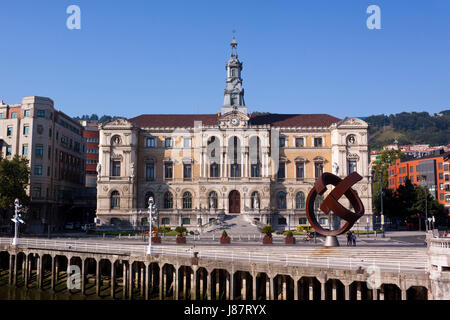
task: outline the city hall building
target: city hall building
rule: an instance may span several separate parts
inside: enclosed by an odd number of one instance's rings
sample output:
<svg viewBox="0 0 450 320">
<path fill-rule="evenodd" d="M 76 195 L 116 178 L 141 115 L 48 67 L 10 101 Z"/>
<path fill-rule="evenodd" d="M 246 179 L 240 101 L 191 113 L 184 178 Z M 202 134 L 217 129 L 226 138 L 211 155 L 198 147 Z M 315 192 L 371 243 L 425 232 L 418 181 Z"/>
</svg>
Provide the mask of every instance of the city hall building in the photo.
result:
<svg viewBox="0 0 450 320">
<path fill-rule="evenodd" d="M 97 224 L 130 227 L 148 226 L 148 198 L 153 197 L 156 202 L 159 224 L 173 227 L 181 225 L 194 230 L 214 219 L 230 214 L 244 214 L 262 224 L 271 224 L 277 228 L 286 229 L 308 224 L 305 214 L 306 198 L 316 179 L 324 172 L 332 172 L 342 177 L 356 170 L 364 178 L 354 186 L 365 207 L 366 214 L 359 223 L 360 228 L 368 226 L 372 228 L 371 190 L 369 173 L 368 126 L 363 120 L 352 118 L 339 119 L 328 114 L 295 114 L 249 113 L 245 103 L 241 77 L 242 65 L 236 51 L 237 43 L 233 38 L 230 58 L 226 65 L 226 84 L 223 107 L 212 114 L 148 114 L 129 119 L 115 119 L 100 126 L 100 136 L 97 193 Z M 325 226 L 329 225 L 328 217 L 322 213 L 319 220 Z M 337 217 L 332 224 L 340 224 Z"/>
</svg>

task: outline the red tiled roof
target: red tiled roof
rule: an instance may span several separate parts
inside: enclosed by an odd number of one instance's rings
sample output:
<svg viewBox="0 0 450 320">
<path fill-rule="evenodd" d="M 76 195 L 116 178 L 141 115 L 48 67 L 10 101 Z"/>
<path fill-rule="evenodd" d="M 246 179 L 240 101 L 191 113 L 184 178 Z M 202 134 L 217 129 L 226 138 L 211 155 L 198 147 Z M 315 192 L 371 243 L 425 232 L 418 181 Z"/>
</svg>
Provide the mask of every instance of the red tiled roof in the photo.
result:
<svg viewBox="0 0 450 320">
<path fill-rule="evenodd" d="M 340 121 L 340 119 L 326 114 L 284 114 L 262 113 L 254 113 L 250 115 L 249 125 L 262 125 L 269 124 L 276 127 L 327 127 L 334 123 Z M 218 121 L 218 114 L 146 114 L 128 120 L 140 127 L 194 127 L 194 121 L 202 121 L 203 125 L 215 125 Z"/>
</svg>

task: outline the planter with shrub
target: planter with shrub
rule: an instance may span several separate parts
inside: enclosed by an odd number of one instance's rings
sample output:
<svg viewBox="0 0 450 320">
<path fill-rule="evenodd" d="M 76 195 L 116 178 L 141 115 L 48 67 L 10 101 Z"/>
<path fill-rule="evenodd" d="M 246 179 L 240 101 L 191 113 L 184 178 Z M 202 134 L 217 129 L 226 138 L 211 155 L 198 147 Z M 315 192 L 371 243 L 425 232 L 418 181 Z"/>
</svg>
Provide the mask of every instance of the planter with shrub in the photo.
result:
<svg viewBox="0 0 450 320">
<path fill-rule="evenodd" d="M 263 236 L 263 244 L 272 244 L 272 234 L 275 230 L 274 229 L 271 225 L 266 225 L 261 230 L 261 232 L 265 234 L 264 238 Z"/>
<path fill-rule="evenodd" d="M 186 237 L 185 239 L 184 235 L 186 232 L 186 228 L 181 226 L 177 227 L 176 227 L 175 231 L 177 232 L 176 241 L 177 244 L 185 244 L 186 242 Z"/>
<path fill-rule="evenodd" d="M 294 238 L 293 233 L 292 231 L 288 231 L 286 234 L 285 239 L 285 244 L 295 244 L 295 236 Z"/>
<path fill-rule="evenodd" d="M 220 244 L 230 244 L 230 237 L 228 236 L 226 231 L 224 230 L 222 233 L 222 235 L 220 239 Z"/>
</svg>

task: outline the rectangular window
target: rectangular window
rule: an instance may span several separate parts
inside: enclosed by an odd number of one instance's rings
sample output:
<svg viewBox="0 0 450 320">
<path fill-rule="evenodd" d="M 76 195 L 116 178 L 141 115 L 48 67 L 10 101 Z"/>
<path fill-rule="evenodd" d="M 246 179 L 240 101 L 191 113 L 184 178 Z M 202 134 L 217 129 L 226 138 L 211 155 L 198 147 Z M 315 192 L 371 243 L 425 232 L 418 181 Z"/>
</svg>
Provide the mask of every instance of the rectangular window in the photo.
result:
<svg viewBox="0 0 450 320">
<path fill-rule="evenodd" d="M 440 183 L 439 186 L 440 190 L 444 190 L 444 186 L 443 183 Z"/>
<path fill-rule="evenodd" d="M 13 128 L 12 127 L 8 127 L 7 130 L 7 136 L 12 136 L 13 132 Z"/>
<path fill-rule="evenodd" d="M 410 168 L 410 172 L 413 173 L 414 172 L 414 168 L 412 165 Z"/>
<path fill-rule="evenodd" d="M 11 156 L 12 154 L 12 146 L 7 146 L 6 156 Z"/>
<path fill-rule="evenodd" d="M 449 164 L 445 164 L 444 167 L 444 171 L 449 171 Z"/>
<path fill-rule="evenodd" d="M 120 165 L 121 167 L 120 161 L 112 161 L 112 176 L 117 176 L 117 177 L 121 175 L 120 170 Z"/>
<path fill-rule="evenodd" d="M 314 138 L 314 147 L 322 147 L 322 138 Z"/>
<path fill-rule="evenodd" d="M 443 178 L 443 173 L 441 173 L 443 172 L 439 173 L 439 179 L 442 180 Z"/>
<path fill-rule="evenodd" d="M 191 179 L 192 175 L 191 177 L 191 168 L 192 170 L 191 164 L 184 164 L 184 171 L 183 169 L 184 175 L 184 179 Z"/>
<path fill-rule="evenodd" d="M 219 176 L 219 165 L 216 163 L 212 163 L 210 166 L 210 177 L 213 178 L 218 178 Z"/>
<path fill-rule="evenodd" d="M 443 168 L 443 163 L 441 162 L 438 164 L 439 170 L 442 170 Z"/>
<path fill-rule="evenodd" d="M 285 179 L 285 164 L 284 162 L 280 162 L 279 165 L 278 173 L 277 174 L 277 178 L 280 179 Z"/>
<path fill-rule="evenodd" d="M 155 178 L 155 172 L 154 163 L 147 163 L 146 166 L 146 180 L 154 180 Z"/>
<path fill-rule="evenodd" d="M 251 164 L 251 177 L 260 177 L 260 165 L 258 164 Z"/>
<path fill-rule="evenodd" d="M 172 139 L 170 138 L 166 138 L 165 141 L 165 147 L 168 148 L 172 147 Z"/>
<path fill-rule="evenodd" d="M 161 223 L 163 225 L 170 225 L 170 218 L 162 218 Z"/>
<path fill-rule="evenodd" d="M 240 165 L 238 164 L 231 164 L 231 177 L 236 178 L 241 176 L 240 169 Z"/>
<path fill-rule="evenodd" d="M 48 159 L 51 160 L 51 153 L 52 151 L 50 145 L 48 148 Z"/>
<path fill-rule="evenodd" d="M 184 148 L 190 148 L 191 146 L 191 138 L 184 138 L 183 142 Z"/>
<path fill-rule="evenodd" d="M 449 181 L 449 175 L 445 175 L 445 181 Z"/>
<path fill-rule="evenodd" d="M 154 147 L 156 146 L 155 142 L 155 138 L 151 137 L 152 138 L 146 138 L 146 147 Z"/>
<path fill-rule="evenodd" d="M 319 178 L 323 173 L 323 163 L 315 163 L 315 178 Z"/>
<path fill-rule="evenodd" d="M 42 175 L 42 165 L 36 165 L 35 167 L 34 174 L 36 175 L 40 175 L 38 176 Z"/>
<path fill-rule="evenodd" d="M 22 148 L 22 155 L 28 155 L 28 145 L 26 144 L 24 144 Z"/>
<path fill-rule="evenodd" d="M 164 175 L 165 179 L 172 179 L 173 177 L 173 163 L 171 162 L 166 162 L 164 165 Z"/>
<path fill-rule="evenodd" d="M 13 119 L 17 118 L 17 112 L 12 112 L 11 115 L 11 119 Z"/>
<path fill-rule="evenodd" d="M 304 177 L 304 162 L 296 162 L 296 178 L 299 179 L 303 179 Z"/>
<path fill-rule="evenodd" d="M 37 110 L 37 117 L 39 117 L 44 118 L 45 116 L 45 110 Z"/>
<path fill-rule="evenodd" d="M 419 182 L 420 180 L 420 176 L 416 176 L 416 181 Z"/>
<path fill-rule="evenodd" d="M 190 225 L 190 218 L 182 218 L 182 225 Z"/>
<path fill-rule="evenodd" d="M 52 128 L 49 128 L 49 137 L 52 137 Z"/>
<path fill-rule="evenodd" d="M 304 145 L 304 138 L 296 138 L 295 145 L 296 143 L 296 147 L 303 147 Z"/>
<path fill-rule="evenodd" d="M 49 166 L 47 169 L 47 176 L 50 176 L 51 172 L 51 168 Z"/>
<path fill-rule="evenodd" d="M 43 155 L 43 145 L 37 145 L 35 149 L 35 155 L 39 157 L 42 157 Z"/>
<path fill-rule="evenodd" d="M 31 113 L 32 112 L 28 109 L 29 110 L 24 110 L 24 117 L 30 117 Z"/>
<path fill-rule="evenodd" d="M 285 147 L 286 139 L 285 137 L 280 137 L 279 140 L 279 147 Z"/>
</svg>

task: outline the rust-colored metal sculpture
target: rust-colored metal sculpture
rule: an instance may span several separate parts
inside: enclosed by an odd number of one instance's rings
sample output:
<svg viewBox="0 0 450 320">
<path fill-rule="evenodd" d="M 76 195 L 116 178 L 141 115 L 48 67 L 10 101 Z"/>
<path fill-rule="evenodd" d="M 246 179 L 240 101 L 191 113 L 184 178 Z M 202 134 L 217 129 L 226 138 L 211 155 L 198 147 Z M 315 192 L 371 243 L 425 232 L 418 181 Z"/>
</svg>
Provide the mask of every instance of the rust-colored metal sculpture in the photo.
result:
<svg viewBox="0 0 450 320">
<path fill-rule="evenodd" d="M 311 226 L 319 233 L 325 236 L 330 236 L 334 237 L 344 233 L 351 229 L 355 222 L 364 215 L 364 207 L 359 197 L 351 187 L 363 178 L 358 173 L 354 172 L 349 175 L 345 178 L 343 180 L 336 175 L 326 172 L 316 180 L 314 186 L 309 193 L 306 202 L 306 216 Z M 328 215 L 331 211 L 337 216 L 346 221 L 346 223 L 339 230 L 325 230 L 317 221 L 314 210 L 314 203 L 317 195 L 323 195 L 327 190 L 326 186 L 330 184 L 334 185 L 335 187 L 327 197 L 325 198 L 320 207 L 321 211 Z M 343 195 L 345 195 L 350 202 L 355 211 L 355 213 L 341 205 L 338 201 Z"/>
</svg>

